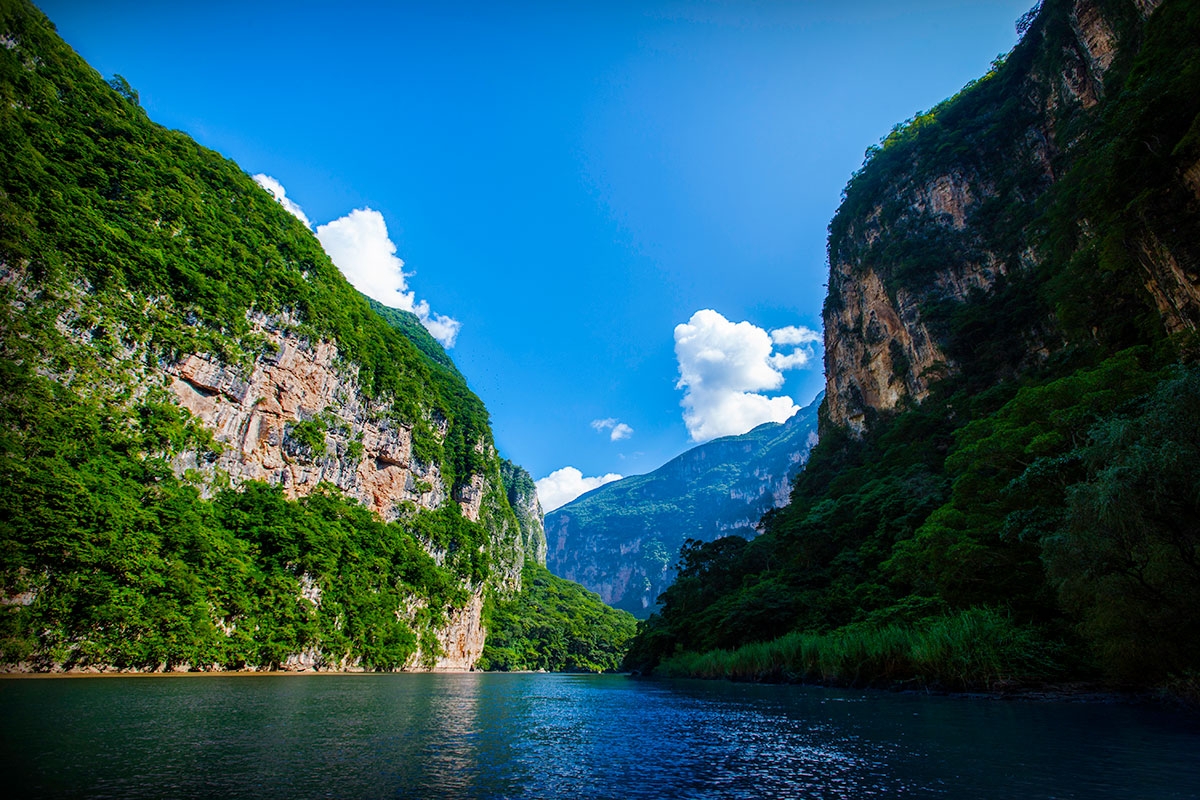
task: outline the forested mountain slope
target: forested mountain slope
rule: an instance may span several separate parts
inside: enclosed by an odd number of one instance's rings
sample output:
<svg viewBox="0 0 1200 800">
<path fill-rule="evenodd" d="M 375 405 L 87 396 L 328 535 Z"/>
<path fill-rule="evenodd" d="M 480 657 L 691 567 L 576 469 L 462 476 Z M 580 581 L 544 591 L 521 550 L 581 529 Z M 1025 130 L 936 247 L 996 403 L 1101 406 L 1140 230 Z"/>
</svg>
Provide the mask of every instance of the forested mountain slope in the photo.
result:
<svg viewBox="0 0 1200 800">
<path fill-rule="evenodd" d="M 522 537 L 506 496 L 486 410 L 436 343 L 392 327 L 342 277 L 311 234 L 233 163 L 148 120 L 129 85 L 116 78 L 110 86 L 58 38 L 51 23 L 26 1 L 0 1 L 0 603 L 0 662 L 32 668 L 470 668 L 483 650 L 483 597 L 518 589 L 525 555 Z"/>
<path fill-rule="evenodd" d="M 681 576 L 667 592 L 664 610 L 642 626 L 629 663 L 693 674 L 807 678 L 858 683 L 917 679 L 958 686 L 1070 677 L 1098 677 L 1135 684 L 1195 683 L 1200 663 L 1200 373 L 1196 332 L 1200 314 L 1200 8 L 1195 0 L 1049 0 L 1021 21 L 1023 40 L 994 70 L 946 102 L 895 128 L 851 179 L 829 232 L 830 281 L 825 310 L 827 391 L 820 442 L 794 488 L 790 505 L 765 516 L 765 534 L 750 542 L 728 539 L 686 551 Z"/>
<path fill-rule="evenodd" d="M 723 437 L 692 448 L 653 472 L 616 481 L 592 491 L 545 516 L 549 570 L 598 592 L 605 602 L 644 618 L 655 608 L 658 596 L 674 580 L 676 556 L 687 539 L 706 541 L 739 532 L 753 534 L 753 528 L 764 512 L 786 502 L 791 482 L 806 461 L 816 439 L 818 399 L 783 423 L 766 423 L 742 435 Z"/>
</svg>

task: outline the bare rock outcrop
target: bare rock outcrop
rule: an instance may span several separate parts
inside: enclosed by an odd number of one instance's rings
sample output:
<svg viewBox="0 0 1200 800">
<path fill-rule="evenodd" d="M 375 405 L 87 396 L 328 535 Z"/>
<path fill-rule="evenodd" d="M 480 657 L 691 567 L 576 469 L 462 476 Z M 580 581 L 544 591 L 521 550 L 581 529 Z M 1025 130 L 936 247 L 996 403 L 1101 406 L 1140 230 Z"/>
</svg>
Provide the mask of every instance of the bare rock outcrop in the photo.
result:
<svg viewBox="0 0 1200 800">
<path fill-rule="evenodd" d="M 934 381 L 957 372 L 975 354 L 948 351 L 948 321 L 963 304 L 984 298 L 1037 266 L 1042 256 L 1013 230 L 1034 220 L 1040 199 L 1057 182 L 1056 165 L 1066 164 L 1080 138 L 1078 121 L 1105 98 L 1105 79 L 1121 51 L 1120 29 L 1097 0 L 1076 0 L 1054 11 L 1067 17 L 1057 28 L 1032 28 L 1023 45 L 1045 55 L 1025 59 L 1017 70 L 1006 73 L 1004 91 L 995 90 L 993 74 L 967 90 L 974 104 L 970 123 L 951 122 L 928 149 L 917 144 L 921 131 L 938 125 L 938 110 L 917 118 L 887 140 L 875 155 L 888 165 L 868 164 L 871 181 L 851 181 L 845 202 L 831 225 L 829 293 L 824 311 L 828 421 L 862 435 L 873 416 L 925 400 Z M 1135 243 L 1146 286 L 1170 332 L 1195 330 L 1200 321 L 1200 268 L 1150 233 Z M 1021 348 L 1029 361 L 1046 357 L 1060 338 L 1049 319 L 1023 320 Z M 1192 197 L 1200 198 L 1200 166 L 1181 170 L 1178 181 Z M 1139 0 L 1135 9 L 1145 19 L 1159 6 L 1158 0 Z"/>
<path fill-rule="evenodd" d="M 437 466 L 418 462 L 413 456 L 412 427 L 388 417 L 388 403 L 363 396 L 354 369 L 340 361 L 336 345 L 328 342 L 308 343 L 286 334 L 269 320 L 255 320 L 255 330 L 275 346 L 275 355 L 258 357 L 246 377 L 209 355 L 191 354 L 164 369 L 169 386 L 179 403 L 211 430 L 222 448 L 215 461 L 207 461 L 197 452 L 183 453 L 174 460 L 175 471 L 182 476 L 190 469 L 207 473 L 224 472 L 235 482 L 259 480 L 282 485 L 291 497 L 306 495 L 323 483 L 330 483 L 390 520 L 400 517 L 405 503 L 430 509 L 438 507 L 448 495 Z M 474 501 L 463 505 L 467 517 L 477 521 L 483 477 L 473 476 Z"/>
</svg>

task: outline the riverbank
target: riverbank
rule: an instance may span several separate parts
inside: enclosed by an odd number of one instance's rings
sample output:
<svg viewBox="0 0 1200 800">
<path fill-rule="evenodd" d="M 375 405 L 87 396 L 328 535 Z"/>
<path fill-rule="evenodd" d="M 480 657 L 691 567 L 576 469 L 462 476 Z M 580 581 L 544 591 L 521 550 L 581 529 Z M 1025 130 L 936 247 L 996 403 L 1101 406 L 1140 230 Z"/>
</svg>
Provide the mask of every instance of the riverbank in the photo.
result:
<svg viewBox="0 0 1200 800">
<path fill-rule="evenodd" d="M 975 687 L 954 689 L 931 684 L 926 685 L 913 681 L 898 681 L 892 684 L 849 684 L 835 681 L 801 680 L 793 676 L 763 676 L 758 678 L 679 675 L 641 675 L 634 672 L 633 677 L 646 680 L 693 680 L 789 686 L 801 686 L 839 691 L 853 690 L 873 693 L 939 697 L 966 700 L 1106 704 L 1170 708 L 1200 715 L 1200 688 L 1192 684 L 1183 685 L 1171 684 L 1151 688 L 1128 685 L 1117 685 L 1096 681 L 1075 681 L 1032 683 L 1000 683 L 987 688 Z"/>
<path fill-rule="evenodd" d="M 749 643 L 735 649 L 675 653 L 652 668 L 654 675 L 671 678 L 725 679 L 737 682 L 783 683 L 1003 698 L 1087 699 L 1123 696 L 1160 698 L 1164 702 L 1200 709 L 1200 674 L 1175 676 L 1159 682 L 1114 684 L 1082 673 L 1077 661 L 1063 644 L 1047 640 L 1032 629 L 1016 625 L 1006 616 L 989 609 L 972 609 L 914 626 L 850 626 L 825 634 L 793 632 L 770 641 Z"/>
<path fill-rule="evenodd" d="M 427 669 L 373 670 L 358 668 L 336 669 L 319 669 L 257 668 L 253 667 L 228 669 L 216 665 L 194 668 L 189 665 L 180 665 L 155 669 L 119 668 L 108 665 L 91 665 L 84 667 L 38 669 L 31 666 L 19 665 L 0 665 L 0 679 L 74 677 L 179 677 L 225 675 L 229 676 L 296 675 L 361 675 L 384 674 L 471 674 L 477 670 L 447 668 Z"/>
</svg>

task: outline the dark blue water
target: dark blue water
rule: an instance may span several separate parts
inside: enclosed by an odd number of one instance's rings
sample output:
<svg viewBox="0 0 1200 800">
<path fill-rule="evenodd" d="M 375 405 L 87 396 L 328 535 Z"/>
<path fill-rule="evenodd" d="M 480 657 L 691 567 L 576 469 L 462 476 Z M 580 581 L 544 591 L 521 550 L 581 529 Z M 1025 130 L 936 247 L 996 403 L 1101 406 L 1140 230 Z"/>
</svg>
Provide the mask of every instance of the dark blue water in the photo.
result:
<svg viewBox="0 0 1200 800">
<path fill-rule="evenodd" d="M 647 682 L 614 676 L 466 675 L 375 675 L 148 677 L 0 681 L 0 787 L 6 797 L 206 798 L 211 797 L 298 798 L 756 798 L 1200 798 L 1200 728 L 1194 718 L 1173 712 L 1119 705 L 1014 702 L 710 682 Z"/>
</svg>

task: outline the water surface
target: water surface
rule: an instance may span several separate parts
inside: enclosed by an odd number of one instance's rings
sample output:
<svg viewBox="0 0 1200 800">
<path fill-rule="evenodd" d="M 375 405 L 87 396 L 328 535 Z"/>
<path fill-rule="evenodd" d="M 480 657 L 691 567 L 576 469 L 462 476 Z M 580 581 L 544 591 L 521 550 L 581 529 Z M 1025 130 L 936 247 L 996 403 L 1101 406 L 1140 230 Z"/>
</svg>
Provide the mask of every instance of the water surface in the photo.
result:
<svg viewBox="0 0 1200 800">
<path fill-rule="evenodd" d="M 368 675 L 141 677 L 0 681 L 0 767 L 9 797 L 203 798 L 208 797 L 303 798 L 980 798 L 1200 798 L 1200 724 L 1181 713 L 1123 705 L 1015 702 L 711 682 L 638 681 L 619 676 L 465 674 L 455 675 Z"/>
</svg>

